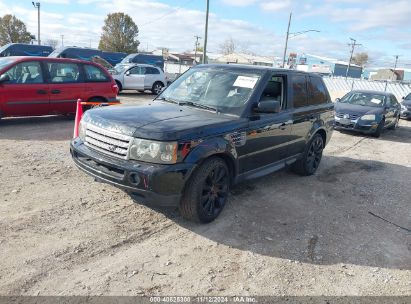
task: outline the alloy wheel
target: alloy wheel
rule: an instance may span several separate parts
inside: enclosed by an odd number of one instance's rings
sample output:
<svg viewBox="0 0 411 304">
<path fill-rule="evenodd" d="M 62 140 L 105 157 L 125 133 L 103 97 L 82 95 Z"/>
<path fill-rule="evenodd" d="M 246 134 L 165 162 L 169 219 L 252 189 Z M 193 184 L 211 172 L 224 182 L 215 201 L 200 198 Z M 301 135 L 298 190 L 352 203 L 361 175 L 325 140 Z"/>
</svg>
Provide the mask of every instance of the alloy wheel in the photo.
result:
<svg viewBox="0 0 411 304">
<path fill-rule="evenodd" d="M 312 142 L 308 151 L 306 165 L 307 163 L 307 168 L 310 172 L 314 172 L 318 167 L 320 163 L 322 155 L 323 147 L 324 147 L 322 138 L 318 135 Z"/>
<path fill-rule="evenodd" d="M 225 204 L 228 193 L 229 178 L 228 173 L 225 167 L 221 166 L 217 166 L 209 173 L 204 182 L 201 195 L 201 200 L 200 205 L 203 210 L 203 212 L 209 216 L 212 216 L 217 214 L 221 211 Z"/>
</svg>

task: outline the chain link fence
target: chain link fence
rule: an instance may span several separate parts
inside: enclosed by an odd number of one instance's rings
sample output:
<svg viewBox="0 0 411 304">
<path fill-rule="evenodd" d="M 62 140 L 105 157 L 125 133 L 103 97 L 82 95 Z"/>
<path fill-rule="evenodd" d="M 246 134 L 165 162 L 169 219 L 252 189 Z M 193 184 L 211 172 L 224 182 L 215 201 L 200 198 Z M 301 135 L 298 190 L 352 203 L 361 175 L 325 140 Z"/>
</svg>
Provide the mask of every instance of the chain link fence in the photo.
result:
<svg viewBox="0 0 411 304">
<path fill-rule="evenodd" d="M 386 81 L 373 81 L 369 80 L 352 78 L 334 77 L 324 77 L 323 79 L 328 89 L 333 100 L 341 97 L 347 93 L 352 90 L 371 90 L 389 92 L 394 94 L 399 101 L 405 96 L 411 92 L 411 83 L 402 82 Z"/>
</svg>

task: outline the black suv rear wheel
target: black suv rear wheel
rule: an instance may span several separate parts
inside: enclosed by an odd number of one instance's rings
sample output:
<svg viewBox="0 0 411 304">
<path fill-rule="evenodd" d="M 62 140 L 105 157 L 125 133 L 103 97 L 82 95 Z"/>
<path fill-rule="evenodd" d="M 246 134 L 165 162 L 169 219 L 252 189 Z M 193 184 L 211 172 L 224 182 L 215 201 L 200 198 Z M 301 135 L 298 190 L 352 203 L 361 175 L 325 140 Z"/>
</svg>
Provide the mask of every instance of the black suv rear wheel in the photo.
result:
<svg viewBox="0 0 411 304">
<path fill-rule="evenodd" d="M 184 218 L 202 223 L 208 223 L 216 219 L 223 209 L 226 203 L 229 192 L 230 180 L 229 170 L 225 161 L 218 157 L 214 157 L 207 160 L 194 172 L 192 177 L 189 180 L 180 203 L 180 211 Z"/>
<path fill-rule="evenodd" d="M 308 176 L 314 174 L 318 168 L 322 157 L 322 153 L 324 148 L 324 141 L 321 135 L 317 133 L 313 137 L 307 146 L 306 150 L 302 158 L 294 163 L 292 167 L 293 171 L 299 174 L 304 176 Z"/>
</svg>

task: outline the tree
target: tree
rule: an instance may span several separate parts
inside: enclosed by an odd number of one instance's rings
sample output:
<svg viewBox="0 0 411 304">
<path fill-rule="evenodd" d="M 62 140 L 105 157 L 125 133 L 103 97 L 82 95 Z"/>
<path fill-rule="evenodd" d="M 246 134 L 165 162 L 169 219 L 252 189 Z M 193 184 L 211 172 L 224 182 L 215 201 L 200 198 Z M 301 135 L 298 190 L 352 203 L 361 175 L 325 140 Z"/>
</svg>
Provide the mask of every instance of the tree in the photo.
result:
<svg viewBox="0 0 411 304">
<path fill-rule="evenodd" d="M 0 46 L 10 43 L 29 43 L 31 40 L 31 34 L 27 31 L 26 26 L 24 23 L 13 15 L 5 15 L 2 17 L 0 17 Z"/>
<path fill-rule="evenodd" d="M 219 47 L 222 54 L 226 55 L 234 53 L 237 48 L 237 43 L 231 38 L 227 39 L 219 46 Z"/>
<path fill-rule="evenodd" d="M 356 53 L 353 57 L 351 62 L 362 67 L 366 65 L 368 63 L 369 59 L 368 54 L 364 52 L 360 53 Z"/>
<path fill-rule="evenodd" d="M 138 47 L 140 43 L 137 39 L 139 31 L 137 26 L 134 22 L 131 17 L 126 14 L 118 12 L 120 13 L 116 13 L 108 14 L 105 20 L 105 23 L 102 29 L 103 31 L 100 40 L 99 45 L 99 49 L 105 51 L 119 52 L 130 53 L 134 53 L 138 51 Z"/>
<path fill-rule="evenodd" d="M 54 49 L 56 48 L 59 43 L 59 41 L 55 39 L 47 39 L 44 43 L 44 45 L 50 46 Z"/>
</svg>

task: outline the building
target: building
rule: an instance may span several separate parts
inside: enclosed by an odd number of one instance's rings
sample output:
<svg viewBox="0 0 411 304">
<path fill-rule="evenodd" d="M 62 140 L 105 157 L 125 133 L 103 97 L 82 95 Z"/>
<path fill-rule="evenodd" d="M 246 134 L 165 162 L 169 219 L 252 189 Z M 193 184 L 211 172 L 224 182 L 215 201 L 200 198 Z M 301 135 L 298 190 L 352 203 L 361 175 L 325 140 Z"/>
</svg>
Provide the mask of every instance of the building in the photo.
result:
<svg viewBox="0 0 411 304">
<path fill-rule="evenodd" d="M 394 69 L 387 68 L 381 67 L 376 67 L 372 68 L 366 68 L 363 73 L 363 78 L 368 79 L 375 80 L 379 80 L 402 81 L 406 81 L 410 82 L 411 80 L 411 69 L 407 68 L 401 68 L 401 67 Z"/>
<path fill-rule="evenodd" d="M 303 54 L 297 57 L 296 64 L 296 69 L 299 70 L 318 73 L 325 75 L 336 76 L 341 76 L 345 77 L 347 73 L 348 66 L 348 62 L 342 61 L 337 59 L 326 57 L 309 54 Z M 361 78 L 362 72 L 362 67 L 351 63 L 348 73 L 347 77 L 357 78 Z"/>
<path fill-rule="evenodd" d="M 233 53 L 231 54 L 223 55 L 219 57 L 214 60 L 216 63 L 237 64 L 255 65 L 272 67 L 274 62 L 274 58 L 262 56 L 258 56 L 249 54 L 239 53 Z"/>
</svg>

